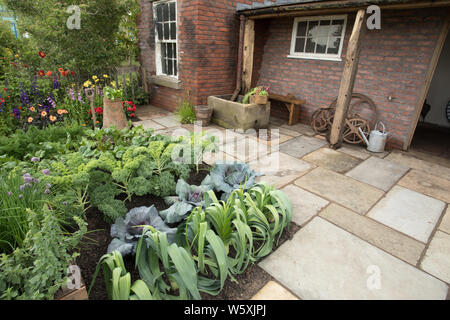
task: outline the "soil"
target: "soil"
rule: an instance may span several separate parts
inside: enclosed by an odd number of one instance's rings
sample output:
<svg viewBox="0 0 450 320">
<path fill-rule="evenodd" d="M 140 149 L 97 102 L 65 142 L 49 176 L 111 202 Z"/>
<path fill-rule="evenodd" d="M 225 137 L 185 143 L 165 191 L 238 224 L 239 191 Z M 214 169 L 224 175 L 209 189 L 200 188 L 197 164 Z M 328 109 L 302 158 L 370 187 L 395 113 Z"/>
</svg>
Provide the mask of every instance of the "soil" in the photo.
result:
<svg viewBox="0 0 450 320">
<path fill-rule="evenodd" d="M 89 289 L 99 260 L 107 252 L 107 248 L 112 239 L 110 235 L 110 229 L 111 225 L 104 220 L 104 215 L 96 208 L 90 208 L 86 213 L 88 228 L 88 233 L 80 243 L 80 255 L 77 259 L 77 265 L 80 267 L 83 279 Z M 245 300 L 249 299 L 259 291 L 268 281 L 273 280 L 271 276 L 256 265 L 250 265 L 246 271 L 241 275 L 235 277 L 238 283 L 233 282 L 228 278 L 223 289 L 219 295 L 214 297 L 207 294 L 202 294 L 203 300 Z M 134 197 L 126 205 L 129 210 L 136 207 L 144 206 L 148 207 L 154 205 L 159 211 L 169 208 L 161 197 L 149 196 L 143 197 Z M 90 294 L 89 300 L 108 300 L 102 269 L 101 268 Z M 208 166 L 201 166 L 198 174 L 194 171 L 187 183 L 198 186 L 208 173 Z M 135 266 L 134 257 L 129 256 L 124 258 L 124 262 L 127 270 L 131 274 L 132 282 L 139 280 L 139 274 Z M 300 228 L 292 222 L 288 232 L 285 231 L 275 249 L 291 237 Z"/>
</svg>

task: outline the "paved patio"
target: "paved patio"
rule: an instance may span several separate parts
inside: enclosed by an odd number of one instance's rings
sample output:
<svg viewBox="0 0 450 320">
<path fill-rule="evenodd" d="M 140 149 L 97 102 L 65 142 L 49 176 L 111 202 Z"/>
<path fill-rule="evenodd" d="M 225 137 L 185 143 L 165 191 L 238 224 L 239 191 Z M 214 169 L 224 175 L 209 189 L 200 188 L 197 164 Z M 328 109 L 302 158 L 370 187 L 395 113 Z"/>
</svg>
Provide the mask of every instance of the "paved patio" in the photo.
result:
<svg viewBox="0 0 450 320">
<path fill-rule="evenodd" d="M 258 179 L 270 182 L 287 193 L 292 200 L 294 208 L 293 222 L 302 227 L 291 240 L 286 242 L 272 254 L 260 262 L 259 265 L 277 281 L 270 281 L 253 299 L 447 299 L 449 294 L 450 267 L 450 159 L 435 159 L 430 157 L 431 162 L 420 159 L 408 153 L 396 151 L 373 154 L 362 147 L 347 145 L 337 151 L 329 149 L 323 138 L 316 136 L 309 126 L 301 124 L 290 127 L 283 120 L 273 118 L 269 137 L 235 133 L 222 138 L 219 153 L 204 155 L 204 161 L 210 165 L 219 160 L 236 160 L 248 162 L 255 170 L 266 173 Z M 169 133 L 181 128 L 192 131 L 194 126 L 181 126 L 172 113 L 149 106 L 138 109 L 137 116 L 141 119 L 136 124 L 155 129 L 157 133 Z M 225 134 L 224 128 L 213 125 L 203 129 L 208 131 Z"/>
</svg>

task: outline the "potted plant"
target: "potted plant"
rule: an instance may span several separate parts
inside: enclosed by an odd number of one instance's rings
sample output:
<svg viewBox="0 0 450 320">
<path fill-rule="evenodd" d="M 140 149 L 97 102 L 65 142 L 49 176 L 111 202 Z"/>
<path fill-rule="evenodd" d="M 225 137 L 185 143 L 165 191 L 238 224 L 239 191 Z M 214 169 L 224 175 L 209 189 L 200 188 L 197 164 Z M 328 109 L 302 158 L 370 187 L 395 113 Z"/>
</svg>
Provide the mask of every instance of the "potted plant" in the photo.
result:
<svg viewBox="0 0 450 320">
<path fill-rule="evenodd" d="M 211 123 L 210 122 L 212 116 L 213 110 L 210 106 L 206 105 L 201 105 L 199 106 L 195 106 L 194 108 L 197 120 L 202 122 L 202 126 L 207 126 Z"/>
<path fill-rule="evenodd" d="M 118 129 L 120 130 L 128 127 L 128 122 L 125 113 L 124 113 L 121 99 L 122 97 L 122 92 L 121 90 L 106 86 L 103 91 L 104 92 L 103 105 L 104 103 L 103 113 L 103 128 L 108 128 L 114 125 Z"/>
<path fill-rule="evenodd" d="M 251 90 L 244 96 L 243 103 L 246 104 L 250 103 L 251 104 L 267 104 L 269 97 L 269 88 L 265 88 L 261 86 L 257 87 L 256 87 Z"/>
</svg>

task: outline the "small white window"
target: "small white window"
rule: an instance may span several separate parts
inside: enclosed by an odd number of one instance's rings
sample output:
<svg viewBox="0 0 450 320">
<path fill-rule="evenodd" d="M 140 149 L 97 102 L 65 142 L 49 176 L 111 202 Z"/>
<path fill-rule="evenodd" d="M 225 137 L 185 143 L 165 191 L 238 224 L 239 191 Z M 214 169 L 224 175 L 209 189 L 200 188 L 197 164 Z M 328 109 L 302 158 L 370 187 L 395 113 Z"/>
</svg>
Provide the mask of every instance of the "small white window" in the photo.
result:
<svg viewBox="0 0 450 320">
<path fill-rule="evenodd" d="M 155 52 L 156 60 L 156 69 L 157 75 L 161 75 L 173 77 L 178 77 L 178 59 L 177 36 L 177 18 L 176 1 L 171 0 L 167 1 L 165 0 L 156 2 L 153 5 L 154 17 L 156 32 L 155 40 L 156 40 Z"/>
<path fill-rule="evenodd" d="M 341 15 L 339 16 L 332 16 L 297 18 L 294 21 L 291 45 L 291 49 L 289 57 L 294 58 L 321 59 L 326 60 L 335 60 L 339 62 L 341 54 L 345 33 L 347 15 Z"/>
</svg>

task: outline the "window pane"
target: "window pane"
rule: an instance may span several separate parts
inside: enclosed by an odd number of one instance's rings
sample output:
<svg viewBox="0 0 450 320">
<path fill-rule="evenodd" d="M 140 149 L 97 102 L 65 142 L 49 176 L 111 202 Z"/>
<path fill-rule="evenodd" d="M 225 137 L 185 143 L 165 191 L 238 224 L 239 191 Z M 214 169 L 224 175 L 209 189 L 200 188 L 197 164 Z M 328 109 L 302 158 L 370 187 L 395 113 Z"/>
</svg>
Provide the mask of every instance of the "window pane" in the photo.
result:
<svg viewBox="0 0 450 320">
<path fill-rule="evenodd" d="M 304 52 L 305 40 L 305 38 L 303 37 L 301 38 L 297 38 L 296 41 L 295 48 L 295 52 Z"/>
<path fill-rule="evenodd" d="M 162 22 L 163 20 L 163 5 L 158 5 L 156 8 L 157 17 L 156 20 L 158 22 Z"/>
<path fill-rule="evenodd" d="M 170 6 L 170 21 L 176 21 L 176 2 L 175 4 L 174 2 L 169 4 Z"/>
<path fill-rule="evenodd" d="M 311 37 L 312 35 L 313 37 L 312 33 L 314 33 L 318 25 L 318 21 L 311 21 L 309 22 L 308 31 L 307 35 Z"/>
<path fill-rule="evenodd" d="M 169 8 L 168 4 L 164 4 L 162 5 L 163 7 L 163 20 L 166 21 L 164 22 L 169 21 Z"/>
<path fill-rule="evenodd" d="M 169 58 L 173 58 L 173 48 L 171 43 L 170 43 L 168 44 L 167 45 L 168 50 L 167 53 L 167 57 Z"/>
<path fill-rule="evenodd" d="M 307 25 L 307 21 L 302 21 L 304 22 L 299 22 L 298 25 L 297 33 L 297 37 L 306 36 Z"/>
<path fill-rule="evenodd" d="M 178 73 L 177 66 L 177 60 L 174 60 L 174 74 L 176 77 Z"/>
<path fill-rule="evenodd" d="M 332 22 L 331 33 L 332 35 L 337 36 L 341 36 L 342 30 L 343 30 L 344 20 L 335 20 Z"/>
<path fill-rule="evenodd" d="M 170 38 L 169 39 L 170 34 L 169 25 L 171 24 L 167 23 L 162 24 L 164 25 L 164 40 L 169 40 Z"/>
<path fill-rule="evenodd" d="M 328 45 L 328 48 L 327 53 L 330 54 L 337 54 L 339 50 L 341 37 L 330 37 Z"/>
<path fill-rule="evenodd" d="M 311 37 L 307 38 L 307 39 L 305 51 L 307 53 L 314 53 L 315 51 L 315 43 L 313 42 Z"/>
<path fill-rule="evenodd" d="M 157 38 L 158 40 L 162 40 L 163 33 L 162 30 L 162 24 L 160 23 L 156 23 L 156 28 Z"/>
<path fill-rule="evenodd" d="M 168 59 L 167 75 L 173 75 L 173 61 L 172 59 Z"/>
<path fill-rule="evenodd" d="M 177 36 L 176 38 L 176 23 L 171 23 L 170 32 L 170 39 L 172 40 L 176 40 Z"/>
<path fill-rule="evenodd" d="M 326 40 L 325 38 L 325 43 L 324 45 L 322 41 L 321 43 L 321 41 L 317 43 L 316 52 L 317 53 L 323 54 L 326 53 Z"/>
</svg>

